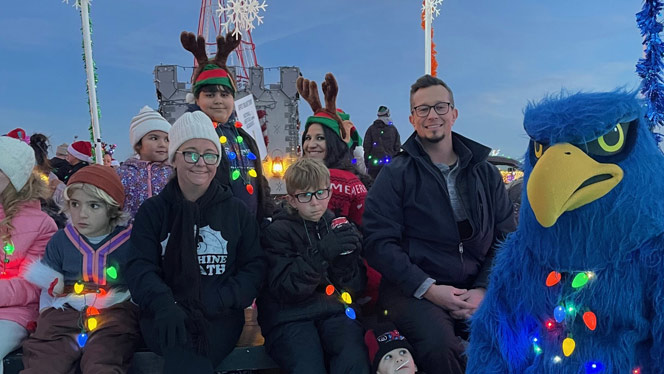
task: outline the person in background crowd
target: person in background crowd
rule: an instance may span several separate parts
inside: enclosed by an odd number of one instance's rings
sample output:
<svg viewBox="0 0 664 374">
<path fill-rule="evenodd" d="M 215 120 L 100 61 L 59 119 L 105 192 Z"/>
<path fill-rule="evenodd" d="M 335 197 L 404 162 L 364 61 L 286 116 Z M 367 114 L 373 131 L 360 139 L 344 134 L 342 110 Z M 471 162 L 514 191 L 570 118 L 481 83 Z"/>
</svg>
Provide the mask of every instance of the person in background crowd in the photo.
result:
<svg viewBox="0 0 664 374">
<path fill-rule="evenodd" d="M 367 130 L 365 134 L 364 149 L 365 162 L 370 175 L 375 179 L 382 167 L 390 162 L 392 158 L 398 154 L 401 146 L 400 135 L 390 116 L 390 110 L 385 106 L 380 106 L 377 114 L 378 118 L 373 123 Z"/>
<path fill-rule="evenodd" d="M 63 143 L 57 147 L 55 156 L 48 161 L 53 169 L 53 173 L 63 182 L 65 177 L 71 168 L 71 164 L 67 161 L 68 151 L 67 151 L 69 144 Z"/>
<path fill-rule="evenodd" d="M 92 161 L 92 144 L 87 141 L 76 141 L 67 147 L 68 152 L 67 159 L 68 163 L 72 166 L 65 176 L 63 182 L 67 183 L 69 179 L 73 175 L 79 170 L 89 165 Z"/>
</svg>

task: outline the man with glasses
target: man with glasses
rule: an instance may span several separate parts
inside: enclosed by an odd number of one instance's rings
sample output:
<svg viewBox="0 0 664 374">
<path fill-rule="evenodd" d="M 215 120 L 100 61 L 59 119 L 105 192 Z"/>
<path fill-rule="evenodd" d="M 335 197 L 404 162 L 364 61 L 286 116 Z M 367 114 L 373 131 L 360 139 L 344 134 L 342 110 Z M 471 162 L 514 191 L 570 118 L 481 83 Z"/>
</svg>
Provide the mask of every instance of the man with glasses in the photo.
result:
<svg viewBox="0 0 664 374">
<path fill-rule="evenodd" d="M 368 195 L 363 219 L 365 239 L 365 255 L 369 264 L 383 274 L 379 301 L 397 327 L 413 345 L 416 361 L 426 373 L 462 374 L 465 370 L 464 346 L 459 335 L 467 336 L 467 320 L 476 310 L 483 299 L 497 242 L 515 227 L 511 206 L 498 170 L 486 161 L 491 149 L 451 131 L 458 115 L 451 89 L 440 79 L 425 74 L 411 86 L 410 97 L 411 114 L 408 118 L 416 131 L 402 146 L 402 152 L 383 168 Z"/>
</svg>

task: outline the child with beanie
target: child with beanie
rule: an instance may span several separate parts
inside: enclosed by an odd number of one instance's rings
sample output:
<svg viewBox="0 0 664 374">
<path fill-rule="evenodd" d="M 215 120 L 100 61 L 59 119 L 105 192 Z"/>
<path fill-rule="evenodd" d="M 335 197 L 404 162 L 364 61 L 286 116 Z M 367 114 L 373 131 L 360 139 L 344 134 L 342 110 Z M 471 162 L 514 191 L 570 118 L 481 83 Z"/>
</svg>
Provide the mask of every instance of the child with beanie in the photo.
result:
<svg viewBox="0 0 664 374">
<path fill-rule="evenodd" d="M 126 281 L 125 268 L 131 246 L 129 242 L 131 227 L 120 226 L 125 217 L 123 213 L 124 189 L 117 174 L 112 168 L 95 164 L 83 168 L 70 178 L 64 193 L 71 222 L 64 229 L 57 232 L 48 243 L 43 259 L 30 265 L 23 277 L 41 288 L 40 313 L 36 330 L 23 345 L 25 374 L 74 372 L 79 365 L 82 374 L 107 372 L 120 373 L 127 372 L 140 336 L 138 325 L 138 308 L 131 301 Z"/>
<path fill-rule="evenodd" d="M 344 218 L 336 218 L 327 208 L 331 196 L 329 171 L 319 159 L 299 159 L 286 170 L 285 177 L 289 209 L 276 214 L 272 223 L 263 231 L 262 242 L 269 262 L 266 286 L 257 301 L 259 308 L 258 318 L 265 338 L 266 350 L 285 372 L 293 374 L 326 373 L 326 360 L 330 362 L 330 373 L 348 373 L 369 374 L 366 349 L 362 339 L 364 330 L 356 318 L 357 305 L 352 300 L 364 287 L 366 280 L 365 271 L 360 255 L 361 245 L 359 232 Z"/>
<path fill-rule="evenodd" d="M 424 374 L 423 372 L 419 372 L 413 358 L 411 353 L 413 349 L 406 339 L 392 326 L 383 325 L 372 330 L 368 330 L 365 335 L 365 343 L 367 346 L 372 367 L 372 373 L 381 374 L 392 374 L 396 373 L 403 374 Z"/>
<path fill-rule="evenodd" d="M 2 136 L 0 140 L 0 145 L 3 155 L 0 159 L 0 363 L 8 353 L 20 347 L 38 316 L 39 289 L 20 277 L 30 263 L 41 258 L 48 241 L 57 229 L 56 224 L 47 214 L 41 211 L 39 199 L 48 194 L 48 188 L 34 172 L 35 158 L 33 150 L 24 142 L 13 138 Z M 0 365 L 0 374 L 3 372 L 3 365 Z"/>
<path fill-rule="evenodd" d="M 201 111 L 183 114 L 170 129 L 169 159 L 175 170 L 175 177 L 170 180 L 161 193 L 146 200 L 141 206 L 135 218 L 132 239 L 134 254 L 127 268 L 129 284 L 133 299 L 141 308 L 141 328 L 145 342 L 150 350 L 164 357 L 164 373 L 187 373 L 210 374 L 234 348 L 244 326 L 244 308 L 248 307 L 256 296 L 264 276 L 266 265 L 258 237 L 258 224 L 243 202 L 233 196 L 229 187 L 219 184 L 215 177 L 220 159 L 221 145 L 210 118 Z"/>
<path fill-rule="evenodd" d="M 162 115 L 148 106 L 144 106 L 139 112 L 137 116 L 133 117 L 130 126 L 130 141 L 136 155 L 128 158 L 117 170 L 125 190 L 125 209 L 133 219 L 137 212 L 140 205 L 147 199 L 161 192 L 173 173 L 173 168 L 168 162 L 168 133 L 171 127 L 170 123 L 164 119 Z"/>
</svg>

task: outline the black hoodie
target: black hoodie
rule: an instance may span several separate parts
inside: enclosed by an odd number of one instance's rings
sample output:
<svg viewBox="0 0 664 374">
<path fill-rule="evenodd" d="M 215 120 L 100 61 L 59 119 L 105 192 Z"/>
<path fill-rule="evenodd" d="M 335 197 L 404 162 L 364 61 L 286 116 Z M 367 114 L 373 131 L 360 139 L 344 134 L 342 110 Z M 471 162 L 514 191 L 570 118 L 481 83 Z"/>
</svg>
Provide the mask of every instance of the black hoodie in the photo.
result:
<svg viewBox="0 0 664 374">
<path fill-rule="evenodd" d="M 257 294 L 265 272 L 266 262 L 258 239 L 258 228 L 255 218 L 251 216 L 244 203 L 233 196 L 228 187 L 224 187 L 213 181 L 209 188 L 214 190 L 214 194 L 207 206 L 200 207 L 201 214 L 197 226 L 199 230 L 198 259 L 200 270 L 200 299 L 203 301 L 221 297 L 222 308 L 215 310 L 208 309 L 204 311 L 208 317 L 213 318 L 225 314 L 228 309 L 240 310 L 250 305 Z M 163 270 L 163 256 L 174 220 L 176 196 L 170 196 L 180 192 L 179 188 L 167 188 L 158 195 L 151 197 L 142 204 L 135 218 L 131 241 L 133 248 L 133 256 L 127 267 L 126 271 L 133 300 L 150 315 L 175 301 L 172 290 L 164 281 Z M 169 184 L 178 182 L 175 177 Z"/>
<path fill-rule="evenodd" d="M 258 299 L 259 321 L 264 334 L 273 327 L 281 323 L 325 317 L 344 312 L 344 306 L 339 300 L 339 294 L 326 295 L 325 290 L 329 279 L 337 289 L 348 291 L 354 298 L 366 285 L 366 271 L 358 252 L 353 254 L 356 259 L 351 266 L 341 268 L 324 261 L 317 250 L 319 240 L 328 234 L 334 214 L 328 210 L 318 222 L 306 221 L 297 214 L 285 210 L 278 213 L 271 224 L 263 230 L 262 239 L 269 265 L 266 284 Z M 359 309 L 353 306 L 356 312 Z"/>
</svg>

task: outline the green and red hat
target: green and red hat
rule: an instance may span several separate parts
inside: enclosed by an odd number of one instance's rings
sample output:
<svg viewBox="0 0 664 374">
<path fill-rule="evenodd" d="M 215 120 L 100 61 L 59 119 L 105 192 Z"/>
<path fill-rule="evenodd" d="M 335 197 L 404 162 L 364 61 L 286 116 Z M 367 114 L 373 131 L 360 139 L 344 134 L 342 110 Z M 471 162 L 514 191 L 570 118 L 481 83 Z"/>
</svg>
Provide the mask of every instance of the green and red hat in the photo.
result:
<svg viewBox="0 0 664 374">
<path fill-rule="evenodd" d="M 221 85 L 230 89 L 230 90 L 234 96 L 236 92 L 236 88 L 234 80 L 227 70 L 215 64 L 206 64 L 200 74 L 195 79 L 192 89 L 194 95 L 198 94 L 203 86 L 208 85 Z"/>
<path fill-rule="evenodd" d="M 318 123 L 327 127 L 332 130 L 343 140 L 344 139 L 341 133 L 340 126 L 343 126 L 343 121 L 349 121 L 351 116 L 340 109 L 337 109 L 337 116 L 330 115 L 330 112 L 323 110 L 318 111 L 314 115 L 307 118 L 304 133 L 306 134 L 310 125 L 314 123 Z M 344 142 L 351 148 L 353 145 L 360 146 L 362 145 L 362 140 L 354 125 L 349 128 L 345 128 L 345 132 L 350 131 L 350 140 Z"/>
<path fill-rule="evenodd" d="M 362 146 L 362 139 L 359 133 L 354 125 L 350 122 L 350 127 L 346 126 L 346 131 L 350 133 L 350 140 L 349 147 L 358 146 Z M 351 116 L 340 109 L 337 109 L 338 114 L 343 121 L 350 121 L 350 117 Z"/>
</svg>

